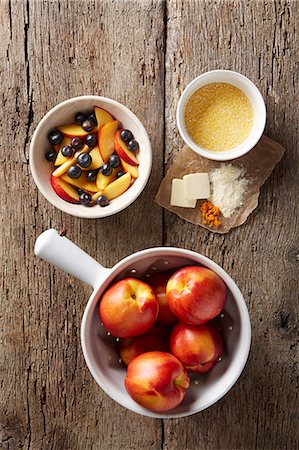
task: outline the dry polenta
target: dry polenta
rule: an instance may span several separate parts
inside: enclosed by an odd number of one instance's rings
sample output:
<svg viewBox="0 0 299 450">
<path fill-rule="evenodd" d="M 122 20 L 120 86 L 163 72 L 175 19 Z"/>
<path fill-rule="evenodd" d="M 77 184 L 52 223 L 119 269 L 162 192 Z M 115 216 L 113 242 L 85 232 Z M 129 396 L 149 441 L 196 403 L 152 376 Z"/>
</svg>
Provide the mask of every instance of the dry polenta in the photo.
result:
<svg viewBox="0 0 299 450">
<path fill-rule="evenodd" d="M 190 98 L 187 103 L 185 110 L 185 122 L 187 130 L 190 136 L 196 144 L 208 150 L 219 151 L 223 151 L 231 149 L 239 145 L 246 139 L 250 132 L 253 124 L 253 111 L 251 103 L 245 94 L 239 89 L 234 86 L 227 83 L 210 83 L 198 89 Z"/>
</svg>

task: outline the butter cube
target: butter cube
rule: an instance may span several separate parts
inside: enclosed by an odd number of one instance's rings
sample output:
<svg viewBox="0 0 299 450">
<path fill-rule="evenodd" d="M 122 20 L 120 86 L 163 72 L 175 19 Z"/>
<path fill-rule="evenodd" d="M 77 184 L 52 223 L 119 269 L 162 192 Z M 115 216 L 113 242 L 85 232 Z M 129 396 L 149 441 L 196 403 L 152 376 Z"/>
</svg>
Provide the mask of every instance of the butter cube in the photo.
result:
<svg viewBox="0 0 299 450">
<path fill-rule="evenodd" d="M 210 197 L 210 184 L 209 177 L 208 173 L 196 173 L 192 174 L 184 175 L 183 180 L 185 196 L 188 200 L 202 199 L 206 199 Z"/>
<path fill-rule="evenodd" d="M 194 208 L 196 205 L 196 200 L 191 200 L 186 198 L 185 193 L 184 185 L 184 181 L 180 179 L 173 179 L 172 181 L 172 185 L 171 198 L 170 202 L 172 206 L 176 206 L 190 208 Z"/>
</svg>

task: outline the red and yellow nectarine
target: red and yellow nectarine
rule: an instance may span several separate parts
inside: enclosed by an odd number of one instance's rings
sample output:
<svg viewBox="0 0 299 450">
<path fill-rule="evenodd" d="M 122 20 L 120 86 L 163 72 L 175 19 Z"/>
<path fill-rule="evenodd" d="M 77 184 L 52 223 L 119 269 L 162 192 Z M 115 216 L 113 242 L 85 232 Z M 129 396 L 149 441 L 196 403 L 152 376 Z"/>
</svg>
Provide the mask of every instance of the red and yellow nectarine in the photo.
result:
<svg viewBox="0 0 299 450">
<path fill-rule="evenodd" d="M 138 404 L 152 411 L 161 412 L 170 410 L 176 407 L 181 403 L 190 384 L 190 380 L 186 371 L 178 359 L 174 356 L 167 352 L 151 351 L 138 356 L 129 364 L 125 384 L 128 393 Z"/>
<path fill-rule="evenodd" d="M 50 179 L 52 187 L 58 196 L 67 202 L 76 204 L 79 203 L 79 195 L 76 189 L 75 189 L 70 185 L 60 178 L 56 178 L 52 174 Z"/>
<path fill-rule="evenodd" d="M 128 149 L 126 144 L 121 138 L 121 130 L 117 130 L 114 136 L 114 141 L 115 149 L 119 157 L 123 160 L 130 165 L 134 166 L 138 166 L 140 164 L 139 163 L 135 155 L 132 151 Z"/>
<path fill-rule="evenodd" d="M 227 288 L 224 282 L 216 273 L 209 269 L 201 266 L 187 266 L 174 273 L 169 280 L 166 287 L 166 291 L 169 305 L 174 314 L 182 321 L 191 325 L 197 325 L 205 323 L 218 315 L 223 310 L 227 296 Z"/>
<path fill-rule="evenodd" d="M 125 278 L 109 287 L 100 300 L 99 311 L 101 319 L 104 325 L 109 332 L 116 337 L 125 338 L 136 336 L 146 333 L 152 326 L 157 318 L 159 306 L 153 291 L 149 285 L 135 278 Z"/>
<path fill-rule="evenodd" d="M 170 338 L 170 352 L 177 357 L 188 372 L 205 373 L 211 370 L 218 361 L 222 354 L 223 350 L 223 345 L 221 336 L 217 329 L 212 324 L 206 324 L 194 326 L 180 322 L 173 328 Z"/>
</svg>

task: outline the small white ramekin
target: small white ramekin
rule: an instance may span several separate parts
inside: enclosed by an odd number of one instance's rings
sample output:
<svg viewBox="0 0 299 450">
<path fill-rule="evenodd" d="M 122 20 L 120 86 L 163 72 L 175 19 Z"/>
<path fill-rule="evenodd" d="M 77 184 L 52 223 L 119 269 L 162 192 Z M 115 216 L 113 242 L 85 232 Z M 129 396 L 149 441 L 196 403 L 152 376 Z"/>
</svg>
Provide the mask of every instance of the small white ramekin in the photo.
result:
<svg viewBox="0 0 299 450">
<path fill-rule="evenodd" d="M 152 161 L 152 150 L 148 135 L 140 120 L 126 107 L 117 101 L 104 97 L 89 95 L 69 99 L 59 104 L 50 110 L 42 119 L 39 123 L 33 135 L 30 147 L 30 155 L 29 160 L 31 172 L 35 182 L 42 195 L 54 206 L 64 212 L 74 216 L 85 218 L 102 218 L 115 214 L 130 205 L 140 194 L 143 190 L 148 180 L 151 171 Z M 95 105 L 106 110 L 112 114 L 115 118 L 121 122 L 123 128 L 131 130 L 140 147 L 138 158 L 140 163 L 139 168 L 139 176 L 131 187 L 127 191 L 117 198 L 111 201 L 109 205 L 105 207 L 96 206 L 88 207 L 78 204 L 69 203 L 60 198 L 54 191 L 51 185 L 50 178 L 53 167 L 45 158 L 45 153 L 51 148 L 47 138 L 49 132 L 54 128 L 65 123 L 72 123 L 74 120 L 74 114 L 79 111 L 86 112 L 91 111 Z"/>
<path fill-rule="evenodd" d="M 233 71 L 225 70 L 215 70 L 205 73 L 194 79 L 185 89 L 180 98 L 178 103 L 176 116 L 177 124 L 180 134 L 185 143 L 195 152 L 204 157 L 212 160 L 223 161 L 231 160 L 243 156 L 255 146 L 262 136 L 266 122 L 266 110 L 263 98 L 257 87 L 245 76 Z M 186 105 L 193 93 L 203 86 L 212 83 L 228 83 L 238 88 L 247 96 L 251 103 L 254 115 L 253 125 L 250 133 L 243 143 L 230 150 L 220 151 L 214 151 L 205 149 L 196 144 L 191 138 L 188 133 L 185 124 L 185 111 Z"/>
</svg>

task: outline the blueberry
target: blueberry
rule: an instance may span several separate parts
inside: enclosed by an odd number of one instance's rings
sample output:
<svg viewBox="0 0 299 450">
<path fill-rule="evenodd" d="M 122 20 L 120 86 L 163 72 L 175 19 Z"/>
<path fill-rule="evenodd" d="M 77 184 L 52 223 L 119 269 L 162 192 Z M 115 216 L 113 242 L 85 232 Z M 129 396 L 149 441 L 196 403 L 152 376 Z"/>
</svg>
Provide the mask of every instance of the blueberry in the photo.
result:
<svg viewBox="0 0 299 450">
<path fill-rule="evenodd" d="M 118 171 L 120 172 L 117 172 L 116 178 L 120 178 L 121 176 L 125 175 L 126 172 L 122 171 Z"/>
<path fill-rule="evenodd" d="M 86 137 L 85 141 L 88 147 L 92 149 L 93 148 L 97 145 L 97 136 L 93 134 L 88 134 Z"/>
<path fill-rule="evenodd" d="M 85 192 L 83 189 L 79 188 L 77 189 L 79 196 Z"/>
<path fill-rule="evenodd" d="M 134 140 L 130 140 L 127 144 L 128 149 L 134 152 L 135 152 L 139 149 L 139 145 L 137 141 L 133 139 Z"/>
<path fill-rule="evenodd" d="M 85 192 L 84 192 L 80 195 L 79 199 L 81 204 L 85 206 L 88 206 L 90 204 L 91 200 L 91 195 Z"/>
<path fill-rule="evenodd" d="M 110 166 L 114 168 L 119 166 L 120 164 L 120 159 L 118 155 L 112 155 L 111 157 L 110 155 L 109 162 Z"/>
<path fill-rule="evenodd" d="M 94 123 L 92 122 L 88 119 L 87 119 L 82 122 L 81 127 L 82 127 L 84 131 L 91 132 L 94 127 Z"/>
<path fill-rule="evenodd" d="M 133 139 L 134 138 L 132 132 L 128 130 L 125 129 L 121 131 L 120 135 L 121 139 L 125 142 L 127 142 Z"/>
<path fill-rule="evenodd" d="M 47 160 L 47 161 L 54 162 L 55 160 L 57 155 L 55 151 L 53 150 L 51 150 L 47 152 L 45 156 Z"/>
<path fill-rule="evenodd" d="M 80 125 L 86 120 L 86 117 L 84 113 L 80 112 L 79 112 L 75 114 L 75 122 Z"/>
<path fill-rule="evenodd" d="M 82 173 L 82 171 L 80 167 L 76 166 L 71 166 L 68 170 L 68 176 L 73 179 L 75 179 L 79 178 Z"/>
<path fill-rule="evenodd" d="M 72 138 L 70 143 L 72 147 L 76 150 L 80 150 L 83 146 L 84 144 L 81 138 L 79 137 L 74 137 Z"/>
<path fill-rule="evenodd" d="M 53 145 L 60 144 L 62 142 L 63 138 L 63 133 L 56 129 L 53 129 L 48 135 L 49 142 Z"/>
<path fill-rule="evenodd" d="M 104 163 L 101 167 L 101 171 L 103 175 L 107 176 L 111 175 L 112 171 L 112 167 L 107 163 Z"/>
<path fill-rule="evenodd" d="M 71 157 L 73 154 L 73 148 L 70 146 L 64 146 L 61 150 L 62 155 L 65 157 Z"/>
<path fill-rule="evenodd" d="M 86 173 L 86 179 L 91 182 L 95 182 L 97 177 L 97 170 L 91 170 Z"/>
<path fill-rule="evenodd" d="M 104 196 L 102 195 L 98 197 L 96 202 L 98 202 L 96 203 L 102 207 L 108 206 L 109 204 L 109 200 Z"/>
<path fill-rule="evenodd" d="M 97 121 L 95 113 L 93 113 L 88 116 L 88 120 L 94 124 L 95 127 L 97 125 Z"/>
<path fill-rule="evenodd" d="M 78 163 L 81 167 L 85 168 L 89 167 L 92 161 L 92 160 L 91 156 L 87 153 L 81 153 L 78 157 Z"/>
</svg>

